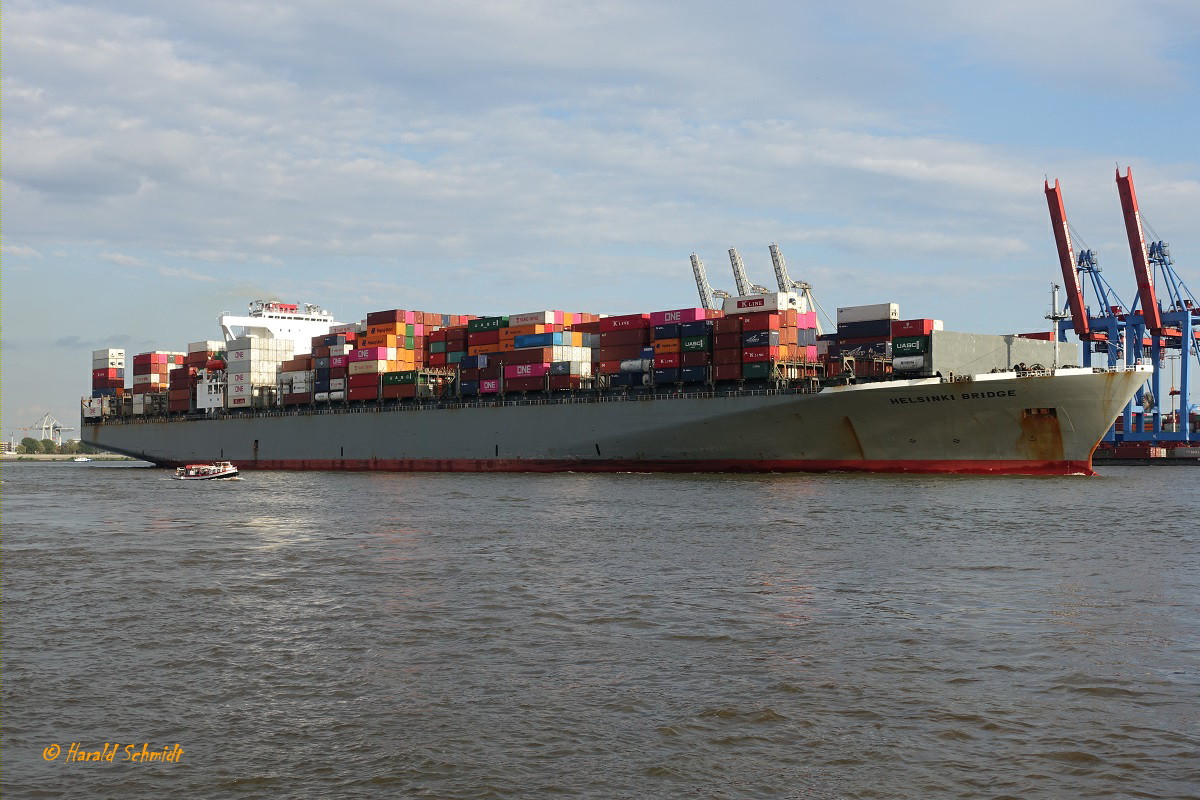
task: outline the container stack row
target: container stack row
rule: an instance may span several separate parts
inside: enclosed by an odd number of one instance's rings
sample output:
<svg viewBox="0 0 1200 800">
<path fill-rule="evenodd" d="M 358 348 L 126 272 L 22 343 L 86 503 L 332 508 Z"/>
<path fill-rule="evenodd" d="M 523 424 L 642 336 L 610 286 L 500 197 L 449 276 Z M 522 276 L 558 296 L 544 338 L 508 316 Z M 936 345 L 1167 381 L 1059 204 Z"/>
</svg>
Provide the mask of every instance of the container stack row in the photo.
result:
<svg viewBox="0 0 1200 800">
<path fill-rule="evenodd" d="M 229 341 L 226 353 L 227 406 L 232 409 L 273 405 L 277 389 L 277 382 L 280 363 L 294 356 L 294 342 L 290 340 L 244 337 Z"/>
<path fill-rule="evenodd" d="M 121 349 L 102 349 L 93 351 L 92 358 L 92 398 L 117 397 L 123 397 L 125 390 L 125 351 Z"/>
<path fill-rule="evenodd" d="M 900 320 L 898 303 L 883 303 L 871 305 L 845 307 L 837 309 L 837 332 L 827 339 L 827 370 L 831 375 L 840 372 L 846 358 L 853 358 L 855 374 L 859 376 L 880 376 L 895 372 L 918 374 L 926 371 L 930 337 L 933 331 L 942 329 L 941 321 L 925 318 Z"/>
</svg>

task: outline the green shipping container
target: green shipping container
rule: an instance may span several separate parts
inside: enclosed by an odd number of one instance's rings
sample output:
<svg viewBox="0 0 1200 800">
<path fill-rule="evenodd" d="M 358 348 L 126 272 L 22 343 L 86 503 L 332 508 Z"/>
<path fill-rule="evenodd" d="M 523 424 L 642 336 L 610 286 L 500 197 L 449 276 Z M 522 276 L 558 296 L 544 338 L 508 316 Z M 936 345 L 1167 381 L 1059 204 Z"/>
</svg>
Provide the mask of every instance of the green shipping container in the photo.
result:
<svg viewBox="0 0 1200 800">
<path fill-rule="evenodd" d="M 496 330 L 507 326 L 508 317 L 482 317 L 468 321 L 468 332 L 484 332 Z"/>
<path fill-rule="evenodd" d="M 407 371 L 388 372 L 383 374 L 383 385 L 416 384 L 419 372 L 415 370 L 409 370 Z"/>
<path fill-rule="evenodd" d="M 753 379 L 765 379 L 770 377 L 773 372 L 773 366 L 772 362 L 751 362 L 743 364 L 743 378 L 748 380 Z"/>
<path fill-rule="evenodd" d="M 448 351 L 446 354 L 446 360 L 448 364 L 455 364 L 459 363 L 466 353 L 462 351 Z"/>
<path fill-rule="evenodd" d="M 446 353 L 446 343 L 444 342 L 430 342 L 428 346 L 428 351 L 431 353 Z"/>
<path fill-rule="evenodd" d="M 709 337 L 704 336 L 698 337 L 686 337 L 681 340 L 681 352 L 707 352 L 711 350 L 711 343 Z"/>
<path fill-rule="evenodd" d="M 915 355 L 921 355 L 927 353 L 929 349 L 929 337 L 923 336 L 921 337 L 905 337 L 895 338 L 892 343 L 892 357 Z"/>
</svg>

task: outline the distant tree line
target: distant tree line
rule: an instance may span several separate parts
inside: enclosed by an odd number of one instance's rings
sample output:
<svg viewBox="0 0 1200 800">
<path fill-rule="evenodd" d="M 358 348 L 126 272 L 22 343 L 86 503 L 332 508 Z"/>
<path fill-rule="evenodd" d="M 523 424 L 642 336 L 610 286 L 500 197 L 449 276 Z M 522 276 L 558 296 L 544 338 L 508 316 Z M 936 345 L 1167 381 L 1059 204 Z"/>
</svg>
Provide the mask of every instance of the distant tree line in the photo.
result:
<svg viewBox="0 0 1200 800">
<path fill-rule="evenodd" d="M 24 437 L 14 451 L 19 454 L 53 454 L 76 455 L 88 455 L 102 452 L 96 448 L 78 441 L 68 441 L 59 446 L 51 439 L 38 440 L 32 437 Z"/>
</svg>

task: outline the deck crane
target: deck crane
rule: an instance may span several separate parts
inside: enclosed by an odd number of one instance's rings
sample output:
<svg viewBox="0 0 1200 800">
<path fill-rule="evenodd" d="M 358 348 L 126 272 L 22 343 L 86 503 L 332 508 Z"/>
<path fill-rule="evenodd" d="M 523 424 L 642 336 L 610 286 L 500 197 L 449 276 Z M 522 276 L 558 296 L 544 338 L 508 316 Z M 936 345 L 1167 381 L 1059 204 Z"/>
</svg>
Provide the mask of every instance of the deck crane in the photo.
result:
<svg viewBox="0 0 1200 800">
<path fill-rule="evenodd" d="M 742 260 L 735 248 L 731 247 L 728 252 L 735 280 L 736 288 L 739 296 L 745 296 L 756 293 L 765 294 L 770 293 L 770 290 L 765 287 L 750 283 Z"/>
<path fill-rule="evenodd" d="M 782 253 L 777 243 L 772 243 L 769 247 L 771 258 L 780 292 L 791 292 L 798 290 L 801 297 L 801 311 L 817 311 L 818 305 L 812 293 L 811 284 L 803 281 L 796 281 L 791 279 Z M 819 335 L 824 333 L 818 316 L 816 322 L 816 328 Z"/>
<path fill-rule="evenodd" d="M 731 295 L 726 291 L 713 289 L 708 281 L 704 264 L 694 252 L 690 258 L 702 307 L 707 310 L 713 310 L 717 308 L 714 298 L 727 298 Z"/>
<path fill-rule="evenodd" d="M 1085 342 L 1095 341 L 1098 337 L 1090 330 L 1090 321 L 1084 306 L 1083 295 L 1067 222 L 1060 184 L 1057 178 L 1054 187 L 1049 187 L 1048 178 L 1045 182 L 1045 191 L 1060 261 L 1060 265 L 1069 306 L 1072 325 L 1076 334 Z"/>
</svg>

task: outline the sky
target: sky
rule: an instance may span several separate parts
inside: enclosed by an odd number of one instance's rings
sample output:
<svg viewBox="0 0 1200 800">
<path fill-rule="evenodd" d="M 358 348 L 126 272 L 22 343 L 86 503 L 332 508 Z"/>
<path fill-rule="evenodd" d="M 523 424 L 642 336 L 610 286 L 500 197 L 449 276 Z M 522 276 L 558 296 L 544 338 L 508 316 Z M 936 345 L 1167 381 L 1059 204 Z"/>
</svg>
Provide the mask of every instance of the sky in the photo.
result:
<svg viewBox="0 0 1200 800">
<path fill-rule="evenodd" d="M 1126 303 L 1136 292 L 1113 173 L 1132 167 L 1143 218 L 1170 246 L 1178 271 L 1200 293 L 1200 5 L 1192 0 L 1012 0 L 994 5 L 941 0 L 758 1 L 386 0 L 210 0 L 206 2 L 10 0 L 3 5 L 3 229 L 0 387 L 5 438 L 49 412 L 69 426 L 78 426 L 78 398 L 89 390 L 92 349 L 185 350 L 190 341 L 219 338 L 216 317 L 259 298 L 320 304 L 348 323 L 388 307 L 475 315 L 551 309 L 619 314 L 698 305 L 688 256 L 698 253 L 715 288 L 734 288 L 726 250 L 738 247 L 753 282 L 774 285 L 768 244 L 779 243 L 793 278 L 808 281 L 829 316 L 840 306 L 897 301 L 902 317 L 941 318 L 948 330 L 1007 333 L 1046 329 L 1050 284 L 1061 279 L 1043 191 L 1045 178 L 1062 180 L 1069 220 Z"/>
</svg>

